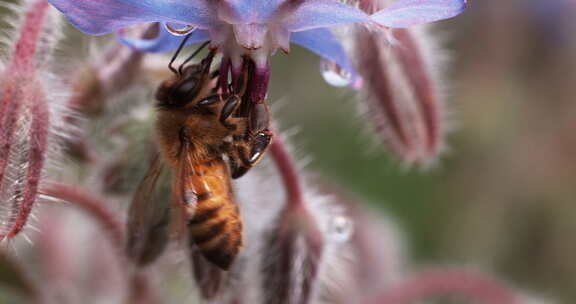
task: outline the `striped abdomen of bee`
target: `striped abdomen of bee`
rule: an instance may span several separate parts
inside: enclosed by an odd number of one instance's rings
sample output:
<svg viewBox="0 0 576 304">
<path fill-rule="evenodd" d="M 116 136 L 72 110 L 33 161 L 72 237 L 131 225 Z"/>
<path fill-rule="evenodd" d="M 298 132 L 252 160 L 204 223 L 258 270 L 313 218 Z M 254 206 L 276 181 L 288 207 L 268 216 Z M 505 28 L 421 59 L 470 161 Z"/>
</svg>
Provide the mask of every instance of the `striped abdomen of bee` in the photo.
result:
<svg viewBox="0 0 576 304">
<path fill-rule="evenodd" d="M 181 176 L 174 181 L 176 187 L 183 196 L 180 200 L 184 205 L 186 221 L 189 231 L 191 245 L 197 246 L 201 254 L 208 260 L 223 269 L 228 269 L 243 245 L 242 232 L 242 223 L 238 207 L 234 198 L 227 165 L 222 158 L 218 156 L 209 160 L 185 164 L 184 166 L 190 166 L 192 170 L 186 170 L 185 176 Z M 191 151 L 182 151 L 187 154 Z"/>
</svg>

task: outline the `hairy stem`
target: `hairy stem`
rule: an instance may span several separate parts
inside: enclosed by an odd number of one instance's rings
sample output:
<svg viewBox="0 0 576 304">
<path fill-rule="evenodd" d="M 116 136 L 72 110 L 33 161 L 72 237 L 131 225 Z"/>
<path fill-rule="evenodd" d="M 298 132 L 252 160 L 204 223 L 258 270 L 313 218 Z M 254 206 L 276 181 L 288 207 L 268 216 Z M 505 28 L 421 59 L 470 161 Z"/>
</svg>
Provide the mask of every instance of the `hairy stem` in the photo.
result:
<svg viewBox="0 0 576 304">
<path fill-rule="evenodd" d="M 106 208 L 104 202 L 95 197 L 91 194 L 81 189 L 77 186 L 57 183 L 51 183 L 44 186 L 42 190 L 44 194 L 56 198 L 75 204 L 95 219 L 104 229 L 107 232 L 110 239 L 117 248 L 123 250 L 124 244 L 124 234 L 122 226 L 120 222 L 112 212 Z"/>
<path fill-rule="evenodd" d="M 270 147 L 270 152 L 280 174 L 286 191 L 288 208 L 296 208 L 303 207 L 304 201 L 301 180 L 298 174 L 296 165 L 287 148 L 284 142 L 280 136 L 276 134 Z"/>
</svg>

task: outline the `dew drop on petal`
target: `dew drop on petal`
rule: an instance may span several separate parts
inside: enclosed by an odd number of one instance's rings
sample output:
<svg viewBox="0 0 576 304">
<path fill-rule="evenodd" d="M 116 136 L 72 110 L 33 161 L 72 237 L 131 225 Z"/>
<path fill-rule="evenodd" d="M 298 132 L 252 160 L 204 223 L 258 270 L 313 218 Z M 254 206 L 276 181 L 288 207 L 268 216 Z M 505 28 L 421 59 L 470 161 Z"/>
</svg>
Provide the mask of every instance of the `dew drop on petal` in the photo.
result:
<svg viewBox="0 0 576 304">
<path fill-rule="evenodd" d="M 189 34 L 195 30 L 196 29 L 194 26 L 185 24 L 173 23 L 165 23 L 165 27 L 167 31 L 176 36 L 184 36 Z"/>
<path fill-rule="evenodd" d="M 345 242 L 349 240 L 353 232 L 353 222 L 349 217 L 341 215 L 336 215 L 331 218 L 328 229 L 328 234 L 334 241 L 341 242 Z"/>
<path fill-rule="evenodd" d="M 333 86 L 342 87 L 351 85 L 352 81 L 352 75 L 347 71 L 341 68 L 335 63 L 331 61 L 323 59 L 320 64 L 321 73 L 324 78 L 326 82 Z"/>
</svg>

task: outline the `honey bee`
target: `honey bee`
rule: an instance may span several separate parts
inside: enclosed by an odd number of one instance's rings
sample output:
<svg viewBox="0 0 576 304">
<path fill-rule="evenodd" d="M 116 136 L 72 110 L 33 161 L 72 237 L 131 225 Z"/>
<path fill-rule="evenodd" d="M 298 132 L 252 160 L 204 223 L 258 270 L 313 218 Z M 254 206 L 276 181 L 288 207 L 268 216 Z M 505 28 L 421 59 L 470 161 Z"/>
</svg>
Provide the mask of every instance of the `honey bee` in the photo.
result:
<svg viewBox="0 0 576 304">
<path fill-rule="evenodd" d="M 243 246 L 242 223 L 239 209 L 234 196 L 231 179 L 240 177 L 261 159 L 272 138 L 269 128 L 269 114 L 267 105 L 263 103 L 246 105 L 246 99 L 242 97 L 242 92 L 219 94 L 214 88 L 214 74 L 209 71 L 215 53 L 213 49 L 199 64 L 181 66 L 178 70 L 172 69 L 176 75 L 162 84 L 156 93 L 157 105 L 157 118 L 156 127 L 161 159 L 175 172 L 172 181 L 172 206 L 180 210 L 189 233 L 190 245 L 197 248 L 206 259 L 223 270 L 227 270 Z M 156 160 L 138 188 L 130 210 L 128 228 L 129 232 L 128 254 L 136 257 L 142 265 L 154 259 L 166 245 L 168 213 L 155 202 L 152 193 L 163 165 L 160 160 Z M 250 110 L 240 112 L 241 108 Z"/>
</svg>

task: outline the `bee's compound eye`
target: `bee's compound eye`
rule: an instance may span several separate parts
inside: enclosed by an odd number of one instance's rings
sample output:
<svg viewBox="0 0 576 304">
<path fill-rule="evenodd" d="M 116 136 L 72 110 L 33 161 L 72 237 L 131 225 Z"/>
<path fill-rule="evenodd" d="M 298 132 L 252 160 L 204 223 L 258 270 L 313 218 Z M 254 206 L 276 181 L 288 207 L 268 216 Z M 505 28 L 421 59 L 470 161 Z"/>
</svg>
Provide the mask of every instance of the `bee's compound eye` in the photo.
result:
<svg viewBox="0 0 576 304">
<path fill-rule="evenodd" d="M 189 77 L 177 85 L 172 91 L 172 99 L 176 105 L 184 105 L 193 99 L 198 92 L 199 79 L 193 77 Z"/>
</svg>

